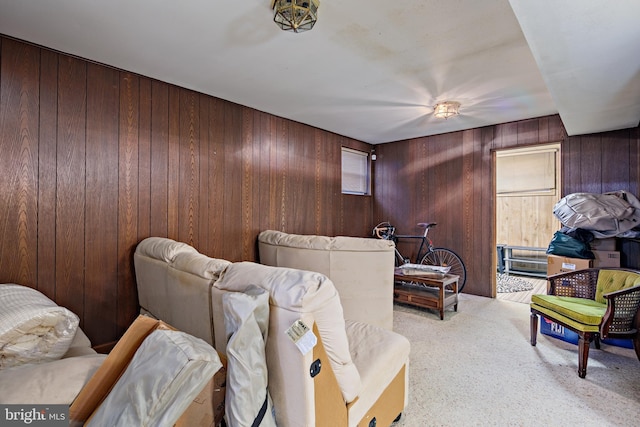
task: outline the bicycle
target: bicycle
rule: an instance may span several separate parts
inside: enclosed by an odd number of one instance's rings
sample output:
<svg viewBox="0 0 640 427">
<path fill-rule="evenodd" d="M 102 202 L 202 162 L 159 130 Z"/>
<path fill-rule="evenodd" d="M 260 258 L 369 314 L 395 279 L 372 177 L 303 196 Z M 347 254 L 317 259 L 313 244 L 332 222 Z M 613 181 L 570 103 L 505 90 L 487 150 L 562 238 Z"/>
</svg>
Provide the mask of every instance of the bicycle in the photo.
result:
<svg viewBox="0 0 640 427">
<path fill-rule="evenodd" d="M 412 263 L 411 259 L 402 255 L 397 248 L 398 239 L 420 239 L 420 245 L 413 263 L 430 266 L 450 267 L 449 274 L 451 274 L 459 276 L 458 285 L 458 292 L 461 292 L 466 282 L 466 268 L 461 258 L 453 251 L 449 249 L 438 247 L 434 247 L 432 241 L 428 236 L 428 230 L 438 225 L 435 223 L 417 223 L 419 227 L 424 228 L 423 235 L 399 235 L 395 234 L 395 227 L 388 222 L 381 222 L 373 228 L 373 236 L 381 239 L 392 240 L 395 244 L 396 267 Z"/>
</svg>

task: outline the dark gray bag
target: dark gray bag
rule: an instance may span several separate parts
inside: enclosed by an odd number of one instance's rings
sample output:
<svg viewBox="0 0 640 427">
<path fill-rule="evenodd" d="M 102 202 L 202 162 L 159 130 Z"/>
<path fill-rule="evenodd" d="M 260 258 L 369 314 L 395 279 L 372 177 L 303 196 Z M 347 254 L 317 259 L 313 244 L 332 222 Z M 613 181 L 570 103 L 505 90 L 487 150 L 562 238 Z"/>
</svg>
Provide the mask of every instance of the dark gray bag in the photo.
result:
<svg viewBox="0 0 640 427">
<path fill-rule="evenodd" d="M 640 225 L 640 201 L 633 195 L 625 191 L 617 191 L 603 194 L 589 193 L 575 193 L 565 196 L 554 206 L 553 213 L 561 222 L 564 226 L 576 229 L 579 228 L 591 231 L 596 238 L 614 237 Z"/>
</svg>

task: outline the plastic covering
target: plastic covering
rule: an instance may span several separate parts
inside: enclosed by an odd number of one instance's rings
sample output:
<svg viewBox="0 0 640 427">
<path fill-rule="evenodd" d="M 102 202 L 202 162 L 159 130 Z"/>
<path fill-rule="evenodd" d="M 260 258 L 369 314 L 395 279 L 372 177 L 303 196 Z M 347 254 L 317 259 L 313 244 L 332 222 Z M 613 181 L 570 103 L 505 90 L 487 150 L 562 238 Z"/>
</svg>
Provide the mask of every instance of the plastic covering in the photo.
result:
<svg viewBox="0 0 640 427">
<path fill-rule="evenodd" d="M 59 359 L 65 354 L 72 342 L 78 328 L 79 322 L 79 317 L 66 308 L 59 306 L 39 291 L 28 287 L 15 284 L 0 284 L 0 369 L 30 363 L 42 363 Z"/>
</svg>

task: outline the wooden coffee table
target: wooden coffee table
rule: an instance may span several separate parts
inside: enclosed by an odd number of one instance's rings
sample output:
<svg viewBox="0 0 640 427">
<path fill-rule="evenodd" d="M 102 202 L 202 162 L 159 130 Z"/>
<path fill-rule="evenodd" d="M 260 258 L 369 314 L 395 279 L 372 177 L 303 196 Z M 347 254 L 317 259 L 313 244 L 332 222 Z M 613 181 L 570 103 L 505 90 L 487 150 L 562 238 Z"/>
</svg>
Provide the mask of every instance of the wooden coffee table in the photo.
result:
<svg viewBox="0 0 640 427">
<path fill-rule="evenodd" d="M 439 310 L 441 320 L 444 320 L 444 310 L 452 305 L 457 312 L 458 298 L 458 282 L 459 276 L 446 274 L 442 278 L 426 275 L 403 275 L 400 269 L 396 269 L 394 276 L 395 285 L 394 288 L 394 301 L 405 303 L 424 308 Z"/>
</svg>

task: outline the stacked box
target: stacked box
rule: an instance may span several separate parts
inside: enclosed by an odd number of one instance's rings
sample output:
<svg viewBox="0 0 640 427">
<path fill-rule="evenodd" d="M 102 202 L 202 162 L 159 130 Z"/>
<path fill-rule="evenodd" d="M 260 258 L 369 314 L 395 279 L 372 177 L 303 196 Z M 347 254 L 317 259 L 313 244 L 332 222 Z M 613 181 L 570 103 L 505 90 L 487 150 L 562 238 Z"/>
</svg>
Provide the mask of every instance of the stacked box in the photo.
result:
<svg viewBox="0 0 640 427">
<path fill-rule="evenodd" d="M 547 276 L 549 276 L 565 272 L 569 272 L 579 270 L 590 268 L 592 265 L 592 260 L 588 259 L 574 258 L 549 254 L 547 257 Z"/>
<path fill-rule="evenodd" d="M 606 238 L 596 239 L 590 242 L 590 247 L 592 250 L 603 251 L 616 251 L 616 240 L 615 236 L 610 238 Z"/>
<path fill-rule="evenodd" d="M 592 250 L 596 258 L 593 261 L 593 268 L 620 267 L 620 252 L 616 251 Z"/>
</svg>

